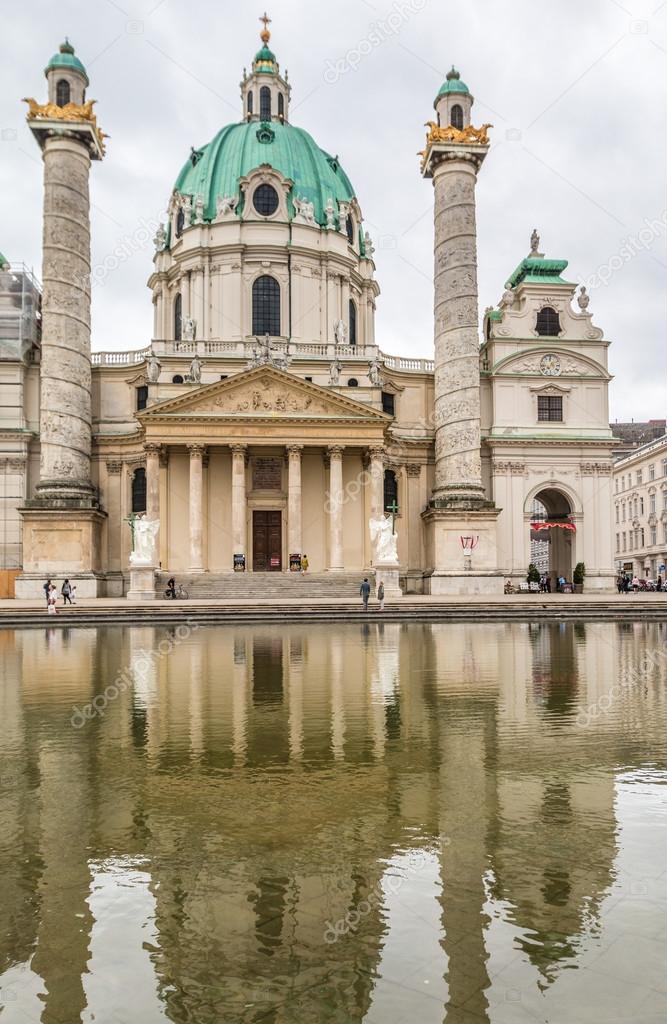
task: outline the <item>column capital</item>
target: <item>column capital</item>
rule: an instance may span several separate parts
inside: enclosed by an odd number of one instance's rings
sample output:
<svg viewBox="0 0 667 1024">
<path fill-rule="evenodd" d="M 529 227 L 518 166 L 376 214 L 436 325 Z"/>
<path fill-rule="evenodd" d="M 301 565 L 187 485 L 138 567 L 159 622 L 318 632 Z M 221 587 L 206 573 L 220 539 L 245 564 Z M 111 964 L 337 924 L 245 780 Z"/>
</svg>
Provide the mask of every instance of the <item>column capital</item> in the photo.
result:
<svg viewBox="0 0 667 1024">
<path fill-rule="evenodd" d="M 370 445 L 367 449 L 368 454 L 371 459 L 380 459 L 384 460 L 386 453 L 386 448 L 382 445 Z"/>
<path fill-rule="evenodd" d="M 239 455 L 241 454 L 245 456 L 247 453 L 248 446 L 245 444 L 231 444 L 230 448 L 233 454 Z"/>
<path fill-rule="evenodd" d="M 287 451 L 288 455 L 293 456 L 300 456 L 304 446 L 303 444 L 290 444 L 285 446 Z"/>
<path fill-rule="evenodd" d="M 162 450 L 162 446 L 158 443 L 148 442 L 144 444 L 144 451 L 147 455 L 151 454 L 160 455 Z"/>
<path fill-rule="evenodd" d="M 329 458 L 337 458 L 342 457 L 345 447 L 344 445 L 329 445 L 326 450 Z"/>
<path fill-rule="evenodd" d="M 203 457 L 206 451 L 206 445 L 199 443 L 192 443 L 187 445 L 191 458 Z"/>
<path fill-rule="evenodd" d="M 407 463 L 405 466 L 407 476 L 415 478 L 420 477 L 422 468 L 421 464 L 415 463 Z"/>
</svg>

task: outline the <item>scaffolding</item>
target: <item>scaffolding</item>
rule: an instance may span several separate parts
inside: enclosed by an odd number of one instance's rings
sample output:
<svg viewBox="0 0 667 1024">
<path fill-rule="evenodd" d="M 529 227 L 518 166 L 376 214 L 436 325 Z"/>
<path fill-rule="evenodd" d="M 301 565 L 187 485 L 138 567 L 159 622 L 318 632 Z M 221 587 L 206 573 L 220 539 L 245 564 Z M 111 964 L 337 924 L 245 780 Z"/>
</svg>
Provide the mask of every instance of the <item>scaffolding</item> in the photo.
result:
<svg viewBox="0 0 667 1024">
<path fill-rule="evenodd" d="M 41 340 L 41 287 L 33 272 L 24 264 L 6 264 L 0 271 L 0 360 L 7 360 L 29 362 L 33 357 L 33 353 L 39 348 Z"/>
</svg>

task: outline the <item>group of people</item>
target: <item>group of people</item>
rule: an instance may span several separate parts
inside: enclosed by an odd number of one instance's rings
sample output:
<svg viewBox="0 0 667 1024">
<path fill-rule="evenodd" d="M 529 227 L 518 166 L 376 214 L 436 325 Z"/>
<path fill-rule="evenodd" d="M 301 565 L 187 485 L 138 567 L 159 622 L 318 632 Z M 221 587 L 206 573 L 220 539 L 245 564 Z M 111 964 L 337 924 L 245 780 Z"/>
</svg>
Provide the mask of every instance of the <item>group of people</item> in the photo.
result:
<svg viewBox="0 0 667 1024">
<path fill-rule="evenodd" d="M 58 592 L 56 586 L 49 578 L 44 585 L 43 589 L 45 594 L 48 615 L 54 615 L 58 614 L 57 604 L 58 596 Z M 64 605 L 69 604 L 71 605 L 76 604 L 76 585 L 72 583 L 66 578 L 63 583 L 60 591 Z"/>
<path fill-rule="evenodd" d="M 656 581 L 640 579 L 636 575 L 632 577 L 628 574 L 622 573 L 618 575 L 616 582 L 617 588 L 619 594 L 624 593 L 644 591 L 661 592 L 666 589 L 665 584 L 661 576 L 657 577 Z"/>
<path fill-rule="evenodd" d="M 362 599 L 364 612 L 368 612 L 368 606 L 371 593 L 371 585 L 367 577 L 364 579 L 360 586 L 360 595 Z M 385 595 L 384 583 L 380 581 L 377 589 L 378 611 L 384 611 Z"/>
</svg>

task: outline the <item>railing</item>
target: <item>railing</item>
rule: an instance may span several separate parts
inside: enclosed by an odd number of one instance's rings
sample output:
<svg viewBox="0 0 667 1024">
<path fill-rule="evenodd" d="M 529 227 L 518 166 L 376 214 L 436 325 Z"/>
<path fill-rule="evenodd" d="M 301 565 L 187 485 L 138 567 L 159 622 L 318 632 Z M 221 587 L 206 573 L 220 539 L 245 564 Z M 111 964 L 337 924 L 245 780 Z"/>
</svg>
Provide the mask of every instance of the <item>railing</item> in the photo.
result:
<svg viewBox="0 0 667 1024">
<path fill-rule="evenodd" d="M 180 356 L 190 358 L 196 354 L 202 357 L 222 357 L 250 360 L 258 346 L 255 338 L 246 339 L 236 341 L 212 341 L 170 340 L 153 342 L 152 346 L 139 350 L 92 352 L 92 362 L 93 366 L 131 366 L 144 362 L 152 350 L 158 356 Z M 369 362 L 377 357 L 390 369 L 407 372 L 434 373 L 434 361 L 430 359 L 401 357 L 383 354 L 374 346 L 335 345 L 331 343 L 289 342 L 285 339 L 271 339 L 271 350 L 278 355 L 288 355 L 294 358 L 303 358 L 332 361 L 335 357 Z"/>
</svg>

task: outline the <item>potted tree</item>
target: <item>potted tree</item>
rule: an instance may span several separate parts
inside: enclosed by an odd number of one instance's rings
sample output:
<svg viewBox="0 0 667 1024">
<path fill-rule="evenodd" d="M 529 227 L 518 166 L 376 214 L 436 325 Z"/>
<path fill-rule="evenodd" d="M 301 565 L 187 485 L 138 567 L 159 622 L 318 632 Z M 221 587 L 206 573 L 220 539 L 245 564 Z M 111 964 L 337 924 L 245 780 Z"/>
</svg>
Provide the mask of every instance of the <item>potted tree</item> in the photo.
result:
<svg viewBox="0 0 667 1024">
<path fill-rule="evenodd" d="M 540 575 L 539 571 L 534 563 L 530 563 L 528 568 L 527 579 L 530 591 L 539 591 Z"/>
<path fill-rule="evenodd" d="M 584 562 L 578 562 L 574 570 L 573 575 L 574 592 L 579 594 L 583 593 L 584 587 L 584 580 L 586 571 Z"/>
</svg>

